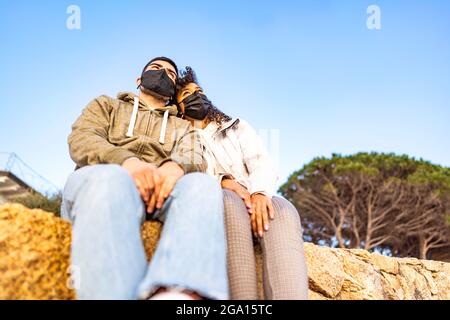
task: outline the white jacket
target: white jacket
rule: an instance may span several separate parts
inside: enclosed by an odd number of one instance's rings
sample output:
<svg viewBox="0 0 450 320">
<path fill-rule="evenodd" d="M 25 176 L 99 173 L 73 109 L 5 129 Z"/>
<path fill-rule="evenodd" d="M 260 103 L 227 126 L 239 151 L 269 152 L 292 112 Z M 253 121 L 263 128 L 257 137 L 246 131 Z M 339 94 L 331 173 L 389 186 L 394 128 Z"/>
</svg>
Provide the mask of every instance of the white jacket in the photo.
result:
<svg viewBox="0 0 450 320">
<path fill-rule="evenodd" d="M 207 173 L 217 178 L 220 182 L 224 176 L 230 176 L 246 188 L 251 194 L 258 193 L 262 193 L 272 198 L 278 180 L 278 176 L 261 138 L 251 126 L 245 121 L 241 119 L 234 119 L 223 124 L 219 127 L 215 122 L 211 122 L 206 128 L 198 130 L 205 150 L 205 155 L 208 165 Z"/>
</svg>

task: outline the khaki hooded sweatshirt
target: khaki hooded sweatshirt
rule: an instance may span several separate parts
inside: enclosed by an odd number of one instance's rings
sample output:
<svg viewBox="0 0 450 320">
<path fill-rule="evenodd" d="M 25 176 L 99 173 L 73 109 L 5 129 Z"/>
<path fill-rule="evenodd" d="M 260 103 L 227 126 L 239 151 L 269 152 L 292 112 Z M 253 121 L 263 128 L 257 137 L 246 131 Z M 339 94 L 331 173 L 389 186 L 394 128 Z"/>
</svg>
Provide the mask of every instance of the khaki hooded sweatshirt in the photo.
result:
<svg viewBox="0 0 450 320">
<path fill-rule="evenodd" d="M 177 108 L 173 105 L 160 108 L 153 108 L 131 93 L 119 93 L 116 99 L 103 95 L 90 102 L 85 108 L 82 113 L 72 126 L 72 131 L 68 138 L 70 156 L 77 165 L 76 169 L 84 166 L 98 164 L 121 164 L 130 157 L 136 157 L 146 162 L 159 166 L 168 161 L 173 161 L 177 163 L 184 169 L 185 173 L 200 171 L 205 172 L 207 166 L 199 139 L 198 134 L 188 121 L 177 117 Z"/>
</svg>

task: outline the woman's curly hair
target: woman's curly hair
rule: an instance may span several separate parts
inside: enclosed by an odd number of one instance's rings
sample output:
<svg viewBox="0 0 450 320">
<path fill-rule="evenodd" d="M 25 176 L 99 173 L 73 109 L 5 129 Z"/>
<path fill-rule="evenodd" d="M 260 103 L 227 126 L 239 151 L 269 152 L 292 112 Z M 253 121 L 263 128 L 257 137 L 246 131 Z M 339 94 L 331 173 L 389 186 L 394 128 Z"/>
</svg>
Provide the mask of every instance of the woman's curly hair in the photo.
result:
<svg viewBox="0 0 450 320">
<path fill-rule="evenodd" d="M 180 76 L 177 82 L 177 93 L 188 84 L 191 83 L 199 84 L 197 77 L 194 70 L 190 67 L 188 65 L 185 69 L 180 71 Z M 209 109 L 207 113 L 206 117 L 209 121 L 213 121 L 220 125 L 232 119 L 231 117 L 227 115 L 216 107 L 213 104 Z"/>
</svg>

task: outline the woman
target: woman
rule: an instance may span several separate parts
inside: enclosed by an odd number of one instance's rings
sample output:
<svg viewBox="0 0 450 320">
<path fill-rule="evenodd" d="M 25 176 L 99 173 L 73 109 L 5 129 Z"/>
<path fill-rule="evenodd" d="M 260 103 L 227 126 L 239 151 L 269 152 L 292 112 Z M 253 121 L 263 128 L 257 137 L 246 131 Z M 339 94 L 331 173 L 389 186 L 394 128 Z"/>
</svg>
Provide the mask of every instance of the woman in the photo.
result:
<svg viewBox="0 0 450 320">
<path fill-rule="evenodd" d="M 231 299 L 258 299 L 255 260 L 252 235 L 261 242 L 263 256 L 264 290 L 267 299 L 307 299 L 307 274 L 303 248 L 302 233 L 299 215 L 293 205 L 283 198 L 272 195 L 277 179 L 273 165 L 260 138 L 249 124 L 241 119 L 232 119 L 212 105 L 199 85 L 194 72 L 190 67 L 186 67 L 179 81 L 177 96 L 180 114 L 192 123 L 200 132 L 208 163 L 208 174 L 216 176 L 224 190 L 225 213 L 228 247 L 228 270 Z"/>
</svg>

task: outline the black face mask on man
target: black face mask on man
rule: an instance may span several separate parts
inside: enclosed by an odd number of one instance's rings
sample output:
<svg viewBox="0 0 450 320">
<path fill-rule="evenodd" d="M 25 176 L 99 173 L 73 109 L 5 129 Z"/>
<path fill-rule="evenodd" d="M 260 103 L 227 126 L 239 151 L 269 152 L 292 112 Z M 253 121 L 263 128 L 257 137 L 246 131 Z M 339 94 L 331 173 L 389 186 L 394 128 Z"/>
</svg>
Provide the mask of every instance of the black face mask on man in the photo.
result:
<svg viewBox="0 0 450 320">
<path fill-rule="evenodd" d="M 205 119 L 209 110 L 212 106 L 211 101 L 203 94 L 197 91 L 196 92 L 183 99 L 182 102 L 185 107 L 184 114 L 189 117 L 197 120 L 201 120 Z"/>
<path fill-rule="evenodd" d="M 168 97 L 173 97 L 175 93 L 175 85 L 168 75 L 164 68 L 159 70 L 149 70 L 143 73 L 141 77 L 141 84 L 140 84 L 143 88 L 153 92 L 161 96 Z"/>
</svg>

